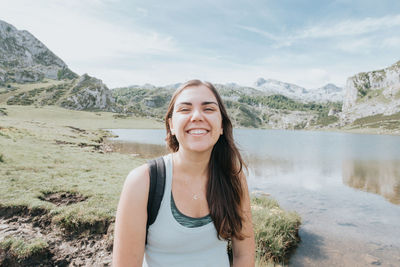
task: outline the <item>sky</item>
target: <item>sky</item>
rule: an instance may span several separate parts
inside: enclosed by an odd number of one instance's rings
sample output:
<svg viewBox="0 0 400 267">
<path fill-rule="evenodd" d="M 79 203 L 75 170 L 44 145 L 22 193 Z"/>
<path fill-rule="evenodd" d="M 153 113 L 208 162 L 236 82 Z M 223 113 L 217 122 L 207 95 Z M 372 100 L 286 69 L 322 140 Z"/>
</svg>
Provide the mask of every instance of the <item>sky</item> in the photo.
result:
<svg viewBox="0 0 400 267">
<path fill-rule="evenodd" d="M 215 83 L 236 83 L 241 85 L 252 86 L 258 78 L 273 79 L 296 84 L 309 89 L 321 87 L 328 83 L 345 86 L 347 78 L 361 72 L 385 68 L 400 60 L 400 0 L 339 0 L 335 1 L 315 0 L 173 0 L 166 1 L 108 0 L 0 0 L 0 18 L 21 30 L 29 31 L 67 64 L 71 70 L 80 75 L 87 73 L 100 79 L 110 88 L 149 83 L 159 86 L 183 82 L 192 79 L 206 80 Z"/>
</svg>

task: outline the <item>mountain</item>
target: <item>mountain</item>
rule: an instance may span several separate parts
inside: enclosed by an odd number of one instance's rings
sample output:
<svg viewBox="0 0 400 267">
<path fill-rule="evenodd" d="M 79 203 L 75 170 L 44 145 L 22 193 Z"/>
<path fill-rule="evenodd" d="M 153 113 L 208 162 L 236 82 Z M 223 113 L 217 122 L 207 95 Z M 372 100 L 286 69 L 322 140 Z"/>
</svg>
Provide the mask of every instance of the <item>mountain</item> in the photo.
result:
<svg viewBox="0 0 400 267">
<path fill-rule="evenodd" d="M 400 115 L 400 60 L 398 62 L 389 67 L 379 70 L 359 73 L 347 79 L 345 97 L 340 118 L 341 125 L 352 123 L 362 118 L 374 116 L 383 119 L 388 116 Z"/>
<path fill-rule="evenodd" d="M 272 79 L 268 79 L 266 80 L 263 78 L 259 78 L 254 84 L 254 88 L 255 88 L 264 92 L 274 94 L 281 94 L 289 97 L 296 98 L 301 98 L 301 95 L 304 95 L 308 93 L 308 92 L 305 88 L 298 86 L 294 84 L 287 83 Z"/>
<path fill-rule="evenodd" d="M 252 87 L 241 86 L 235 83 L 215 84 L 225 103 L 234 125 L 240 127 L 287 129 L 311 129 L 327 127 L 360 128 L 370 127 L 399 132 L 400 126 L 400 61 L 385 69 L 357 74 L 348 79 L 345 90 L 330 83 L 320 88 L 308 89 L 292 84 L 270 79 L 259 78 Z M 100 110 L 123 113 L 124 116 L 131 115 L 150 117 L 162 120 L 173 91 L 181 85 L 180 83 L 168 85 L 163 87 L 147 84 L 109 90 L 101 80 L 86 74 L 79 76 L 70 70 L 67 65 L 29 32 L 19 30 L 4 21 L 0 21 L 0 104 L 17 105 L 57 105 L 65 108 L 79 110 Z M 1 109 L 0 116 L 7 116 L 7 112 Z"/>
<path fill-rule="evenodd" d="M 66 108 L 78 110 L 93 110 L 120 111 L 121 109 L 115 105 L 115 101 L 110 91 L 102 81 L 86 74 L 79 76 L 70 70 L 67 65 L 41 42 L 26 30 L 18 30 L 12 25 L 0 20 L 0 102 L 5 100 L 8 105 L 58 105 Z"/>
<path fill-rule="evenodd" d="M 294 84 L 284 82 L 272 79 L 258 78 L 254 84 L 254 88 L 262 91 L 269 94 L 280 94 L 290 98 L 295 99 L 299 101 L 314 102 L 336 102 L 343 101 L 343 89 L 332 84 L 328 84 L 323 87 L 315 89 L 307 89 Z"/>
<path fill-rule="evenodd" d="M 301 129 L 327 125 L 337 121 L 337 116 L 329 116 L 329 110 L 340 110 L 341 103 L 305 103 L 291 99 L 282 95 L 271 95 L 251 87 L 245 87 L 230 83 L 228 84 L 214 84 L 224 101 L 225 105 L 234 125 L 238 127 L 263 128 L 286 129 Z M 157 119 L 161 121 L 165 114 L 170 99 L 174 91 L 170 86 L 160 87 L 150 87 L 146 84 L 143 88 L 136 86 L 112 89 L 112 93 L 118 106 L 123 107 L 123 112 L 127 114 L 134 114 L 138 116 L 149 116 Z"/>
<path fill-rule="evenodd" d="M 324 86 L 316 89 L 310 89 L 308 92 L 310 101 L 321 102 L 341 102 L 344 100 L 344 96 L 345 90 L 342 88 L 335 85 L 331 83 L 329 83 Z"/>
<path fill-rule="evenodd" d="M 94 77 L 85 74 L 79 77 L 79 78 L 69 91 L 69 92 L 60 103 L 61 106 L 69 109 L 80 110 L 100 110 L 116 112 L 120 111 L 120 108 L 115 106 L 115 100 L 112 95 L 112 93 L 102 81 Z"/>
<path fill-rule="evenodd" d="M 42 43 L 27 31 L 23 30 L 22 31 L 18 30 L 12 25 L 0 20 L 0 83 L 4 84 L 10 82 L 15 82 L 19 83 L 40 81 L 44 78 L 55 79 L 61 79 L 68 78 L 72 79 L 78 76 L 70 70 L 66 64 Z"/>
</svg>

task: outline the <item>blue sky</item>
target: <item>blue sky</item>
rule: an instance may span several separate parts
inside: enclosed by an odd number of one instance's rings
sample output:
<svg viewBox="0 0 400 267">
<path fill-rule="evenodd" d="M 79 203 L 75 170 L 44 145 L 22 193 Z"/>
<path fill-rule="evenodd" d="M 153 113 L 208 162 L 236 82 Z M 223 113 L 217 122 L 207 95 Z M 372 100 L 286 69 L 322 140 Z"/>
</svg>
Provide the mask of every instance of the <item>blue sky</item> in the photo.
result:
<svg viewBox="0 0 400 267">
<path fill-rule="evenodd" d="M 299 0 L 230 1 L 220 0 L 187 1 L 85 0 L 0 0 L 0 18 L 20 29 L 28 30 L 67 63 L 71 69 L 79 74 L 87 73 L 101 79 L 111 88 L 136 84 L 151 83 L 157 85 L 165 85 L 197 78 L 218 83 L 233 82 L 250 86 L 260 77 L 294 83 L 307 88 L 317 88 L 331 82 L 344 87 L 347 78 L 359 72 L 384 68 L 400 60 L 400 0 L 311 1 Z"/>
</svg>

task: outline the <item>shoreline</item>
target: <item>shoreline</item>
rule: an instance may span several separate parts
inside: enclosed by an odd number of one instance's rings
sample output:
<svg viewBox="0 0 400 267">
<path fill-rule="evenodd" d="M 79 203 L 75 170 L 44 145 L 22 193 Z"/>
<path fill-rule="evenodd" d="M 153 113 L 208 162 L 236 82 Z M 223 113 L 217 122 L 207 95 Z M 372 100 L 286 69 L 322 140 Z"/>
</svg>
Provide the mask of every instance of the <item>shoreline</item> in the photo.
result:
<svg viewBox="0 0 400 267">
<path fill-rule="evenodd" d="M 71 114 L 71 118 L 77 118 L 77 120 L 71 120 L 70 122 L 73 126 L 76 122 L 79 126 L 84 127 L 82 126 L 98 129 L 159 129 L 164 129 L 165 127 L 164 122 L 150 117 L 125 117 L 123 118 L 116 116 L 120 113 L 104 112 L 71 110 L 53 106 L 34 107 L 30 106 L 10 105 L 0 104 L 0 108 L 5 108 L 7 113 L 11 112 L 19 115 L 24 112 L 19 112 L 18 110 L 24 109 L 32 113 L 28 118 L 34 119 L 33 114 L 43 115 L 46 111 L 61 114 L 65 111 L 65 114 Z M 257 128 L 239 127 L 235 127 L 232 129 L 248 129 L 292 131 L 304 131 L 327 132 L 355 134 L 380 135 L 400 136 L 400 129 L 391 130 L 379 128 L 351 128 L 351 126 L 345 126 L 341 128 L 333 127 L 298 129 L 282 129 L 263 127 Z M 90 123 L 90 120 L 95 120 L 100 118 L 105 119 L 102 127 L 100 123 Z M 0 118 L 6 118 L 11 115 L 0 115 Z M 79 119 L 81 114 L 85 114 L 83 119 Z M 52 119 L 46 118 L 47 121 Z"/>
</svg>

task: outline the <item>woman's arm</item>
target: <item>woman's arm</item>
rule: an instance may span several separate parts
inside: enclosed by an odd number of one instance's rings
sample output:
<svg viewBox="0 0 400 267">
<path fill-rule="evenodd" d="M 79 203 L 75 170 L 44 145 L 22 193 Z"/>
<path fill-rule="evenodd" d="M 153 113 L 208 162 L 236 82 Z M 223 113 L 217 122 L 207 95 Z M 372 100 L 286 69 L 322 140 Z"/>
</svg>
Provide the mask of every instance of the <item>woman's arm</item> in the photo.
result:
<svg viewBox="0 0 400 267">
<path fill-rule="evenodd" d="M 243 222 L 242 233 L 244 236 L 244 240 L 239 240 L 235 238 L 232 238 L 233 262 L 233 267 L 245 267 L 249 266 L 254 267 L 255 263 L 255 243 L 253 226 L 252 221 L 252 217 L 250 203 L 250 199 L 245 174 L 244 176 L 243 171 L 241 177 L 243 192 L 244 194 L 242 203 L 243 217 Z"/>
<path fill-rule="evenodd" d="M 123 266 L 142 267 L 145 245 L 147 214 L 147 206 L 149 187 L 149 180 L 148 165 L 143 165 L 130 172 L 124 183 L 118 206 L 116 217 L 114 233 L 113 260 L 113 266 L 116 267 Z"/>
</svg>

